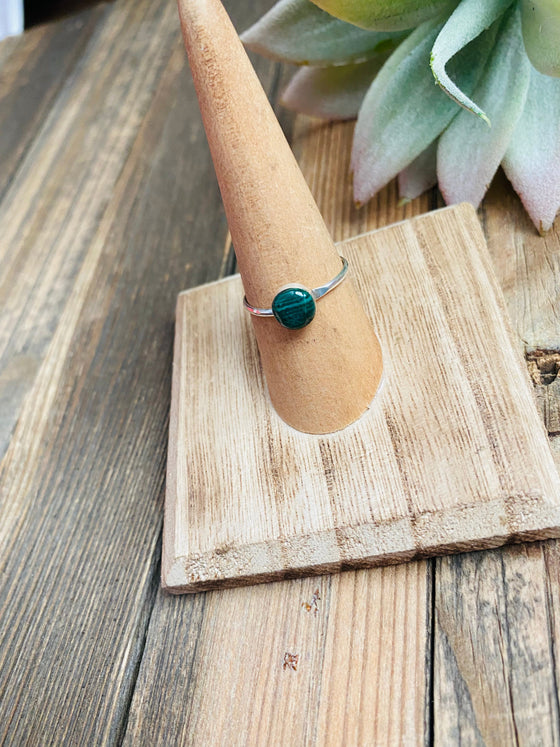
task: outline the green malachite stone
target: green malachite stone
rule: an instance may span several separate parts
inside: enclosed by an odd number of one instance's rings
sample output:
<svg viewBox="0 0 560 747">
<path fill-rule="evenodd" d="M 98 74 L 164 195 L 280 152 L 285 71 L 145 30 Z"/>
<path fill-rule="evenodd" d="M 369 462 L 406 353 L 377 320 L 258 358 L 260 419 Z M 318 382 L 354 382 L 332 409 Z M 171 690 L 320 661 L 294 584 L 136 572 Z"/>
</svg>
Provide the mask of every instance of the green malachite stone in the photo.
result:
<svg viewBox="0 0 560 747">
<path fill-rule="evenodd" d="M 306 326 L 313 320 L 316 310 L 316 303 L 311 293 L 307 289 L 293 287 L 295 288 L 287 288 L 279 292 L 275 297 L 272 304 L 272 310 L 275 317 L 280 324 L 289 329 L 300 329 Z"/>
</svg>

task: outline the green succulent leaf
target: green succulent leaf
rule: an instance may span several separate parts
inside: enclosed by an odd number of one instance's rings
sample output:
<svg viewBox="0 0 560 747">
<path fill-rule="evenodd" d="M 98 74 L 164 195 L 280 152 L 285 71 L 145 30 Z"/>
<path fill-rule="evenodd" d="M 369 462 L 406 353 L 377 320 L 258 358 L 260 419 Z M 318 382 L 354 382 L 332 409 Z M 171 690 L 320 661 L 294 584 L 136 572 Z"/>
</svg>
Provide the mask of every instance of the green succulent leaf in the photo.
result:
<svg viewBox="0 0 560 747">
<path fill-rule="evenodd" d="M 312 0 L 316 5 L 336 17 L 342 20 L 366 29 L 385 30 L 399 30 L 412 28 L 440 14 L 444 10 L 448 12 L 457 4 L 458 0 Z"/>
<path fill-rule="evenodd" d="M 405 204 L 419 196 L 424 192 L 437 184 L 437 152 L 438 142 L 437 139 L 404 169 L 398 174 L 398 181 L 399 193 L 401 200 L 401 204 Z"/>
<path fill-rule="evenodd" d="M 301 113 L 332 120 L 352 119 L 357 116 L 363 99 L 373 79 L 387 58 L 388 54 L 380 54 L 362 63 L 324 68 L 308 67 L 300 69 L 289 83 L 281 98 L 281 103 L 285 106 Z"/>
<path fill-rule="evenodd" d="M 421 25 L 401 44 L 384 65 L 369 89 L 361 107 L 355 131 L 352 158 L 355 198 L 360 204 L 365 202 L 425 150 L 449 123 L 458 111 L 457 104 L 436 86 L 426 60 L 437 36 L 442 28 L 442 22 L 432 20 Z M 470 94 L 477 83 L 494 42 L 496 29 L 492 28 L 472 42 L 450 61 L 450 70 L 463 90 Z"/>
<path fill-rule="evenodd" d="M 551 76 L 560 77 L 560 0 L 522 0 L 522 18 L 524 42 L 528 57 L 533 65 L 539 72 Z"/>
<path fill-rule="evenodd" d="M 502 163 L 505 172 L 538 230 L 542 233 L 550 229 L 560 206 L 560 79 L 543 75 L 533 69 L 524 109 L 516 128 Z"/>
<path fill-rule="evenodd" d="M 336 65 L 365 60 L 375 55 L 379 47 L 392 49 L 396 43 L 404 36 L 403 32 L 378 32 L 366 31 L 339 20 L 320 9 L 309 0 L 280 0 L 274 7 L 250 28 L 242 34 L 241 39 L 249 49 L 272 59 L 299 64 L 322 65 Z"/>
<path fill-rule="evenodd" d="M 518 6 L 514 6 L 506 15 L 501 23 L 496 42 L 481 79 L 474 91 L 473 96 L 491 116 L 492 128 L 488 128 L 480 119 L 472 117 L 469 111 L 461 110 L 440 137 L 437 156 L 437 170 L 439 185 L 446 202 L 450 204 L 466 201 L 478 206 L 503 158 L 525 105 L 531 72 L 531 66 L 524 50 L 521 28 L 521 18 Z"/>
<path fill-rule="evenodd" d="M 481 33 L 490 27 L 496 19 L 500 17 L 511 4 L 513 0 L 462 0 L 445 24 L 437 38 L 432 50 L 430 62 L 433 74 L 436 81 L 448 95 L 464 108 L 469 110 L 490 124 L 489 120 L 485 112 L 466 95 L 459 85 L 454 82 L 446 69 L 449 60 Z"/>
</svg>

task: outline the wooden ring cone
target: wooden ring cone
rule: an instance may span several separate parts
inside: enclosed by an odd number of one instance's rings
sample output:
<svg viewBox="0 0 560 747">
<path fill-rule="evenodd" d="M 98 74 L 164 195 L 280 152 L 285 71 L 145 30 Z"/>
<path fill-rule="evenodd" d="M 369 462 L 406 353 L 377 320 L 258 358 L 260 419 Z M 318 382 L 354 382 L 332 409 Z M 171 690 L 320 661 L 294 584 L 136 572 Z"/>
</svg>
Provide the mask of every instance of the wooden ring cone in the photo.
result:
<svg viewBox="0 0 560 747">
<path fill-rule="evenodd" d="M 339 273 L 341 260 L 308 187 L 235 30 L 220 0 L 178 0 L 183 36 L 247 299 L 254 307 L 269 308 L 279 288 L 289 283 L 299 283 L 311 289 L 324 284 Z M 315 320 L 301 330 L 286 330 L 275 319 L 252 317 L 264 373 L 272 403 L 282 419 L 297 430 L 317 434 L 339 431 L 366 412 L 381 383 L 382 359 L 380 344 L 349 278 L 317 303 Z"/>
</svg>

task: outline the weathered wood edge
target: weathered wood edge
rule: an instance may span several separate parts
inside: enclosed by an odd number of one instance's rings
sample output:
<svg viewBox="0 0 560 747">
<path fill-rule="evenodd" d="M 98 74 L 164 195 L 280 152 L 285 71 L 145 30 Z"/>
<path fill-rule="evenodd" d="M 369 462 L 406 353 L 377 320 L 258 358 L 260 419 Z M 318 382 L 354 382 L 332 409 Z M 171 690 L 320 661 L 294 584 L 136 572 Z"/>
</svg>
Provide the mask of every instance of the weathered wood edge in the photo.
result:
<svg viewBox="0 0 560 747">
<path fill-rule="evenodd" d="M 164 561 L 162 565 L 162 586 L 172 593 L 188 593 L 277 580 L 281 578 L 296 578 L 301 575 L 318 575 L 356 568 L 365 568 L 452 553 L 494 548 L 509 542 L 535 541 L 559 536 L 560 510 L 551 503 L 554 497 L 533 495 L 524 498 L 513 495 L 482 505 L 461 505 L 450 511 L 435 512 L 431 511 L 422 512 L 414 518 L 414 526 L 441 527 L 436 533 L 441 537 L 449 532 L 449 524 L 463 525 L 466 520 L 469 528 L 462 536 L 457 533 L 445 543 L 436 545 L 428 544 L 421 548 L 412 543 L 390 553 L 383 553 L 351 563 L 334 550 L 313 566 L 303 563 L 287 570 L 270 571 L 270 566 L 282 566 L 282 558 L 300 554 L 302 558 L 309 557 L 307 549 L 312 537 L 301 534 L 284 540 L 271 540 L 266 543 L 243 545 L 199 555 L 194 558 L 172 555 L 176 528 L 173 508 L 176 485 L 176 435 L 178 407 L 172 405 L 172 426 L 169 443 L 170 465 L 167 484 L 166 519 L 164 530 Z M 342 527 L 337 531 L 354 538 L 351 545 L 367 543 L 370 547 L 384 547 L 384 536 L 398 534 L 409 540 L 417 535 L 410 519 L 399 519 L 394 521 L 382 521 L 351 528 Z M 179 295 L 175 342 L 177 356 L 182 355 L 183 316 L 182 301 L 193 299 L 193 303 L 200 304 L 203 297 L 216 288 L 224 289 L 224 284 L 237 284 L 241 290 L 238 275 L 203 287 L 189 290 Z M 480 260 L 485 268 L 499 308 L 503 314 L 502 323 L 507 332 L 516 355 L 518 350 L 506 312 L 504 300 L 493 273 L 488 256 L 481 256 Z M 471 206 L 446 207 L 430 215 L 460 212 L 465 214 L 467 221 L 484 240 Z M 335 531 L 325 531 L 312 536 L 315 541 L 325 536 L 327 548 L 339 548 Z M 173 399 L 178 396 L 180 385 L 178 367 L 184 368 L 184 361 L 178 356 L 175 360 Z M 473 539 L 475 527 L 488 525 L 490 515 L 495 517 L 486 537 Z M 505 518 L 522 515 L 527 525 L 512 532 L 512 523 Z M 247 569 L 239 577 L 231 578 L 231 570 L 233 566 Z M 520 370 L 525 374 L 529 392 L 530 387 L 523 361 L 518 355 Z M 413 222 L 422 225 L 426 218 L 418 217 Z M 344 242 L 338 245 L 344 254 Z M 351 238 L 347 243 L 355 243 L 357 239 Z"/>
</svg>

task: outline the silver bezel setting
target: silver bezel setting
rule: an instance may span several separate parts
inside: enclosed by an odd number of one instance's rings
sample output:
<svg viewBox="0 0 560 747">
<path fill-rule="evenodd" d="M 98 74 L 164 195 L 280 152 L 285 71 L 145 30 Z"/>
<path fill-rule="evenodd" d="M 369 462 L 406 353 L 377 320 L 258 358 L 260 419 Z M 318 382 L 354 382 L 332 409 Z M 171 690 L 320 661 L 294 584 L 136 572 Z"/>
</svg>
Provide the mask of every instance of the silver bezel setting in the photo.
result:
<svg viewBox="0 0 560 747">
<path fill-rule="evenodd" d="M 316 302 L 333 290 L 345 279 L 348 269 L 348 262 L 346 258 L 340 257 L 342 264 L 342 268 L 338 274 L 331 280 L 325 284 L 314 289 L 310 289 L 302 284 L 296 282 L 292 283 L 287 283 L 277 290 L 275 297 L 281 292 L 287 289 L 295 288 L 304 290 L 310 293 Z M 246 309 L 250 314 L 260 317 L 275 317 L 272 308 L 261 308 L 253 306 L 249 303 L 245 295 L 243 302 Z"/>
</svg>

